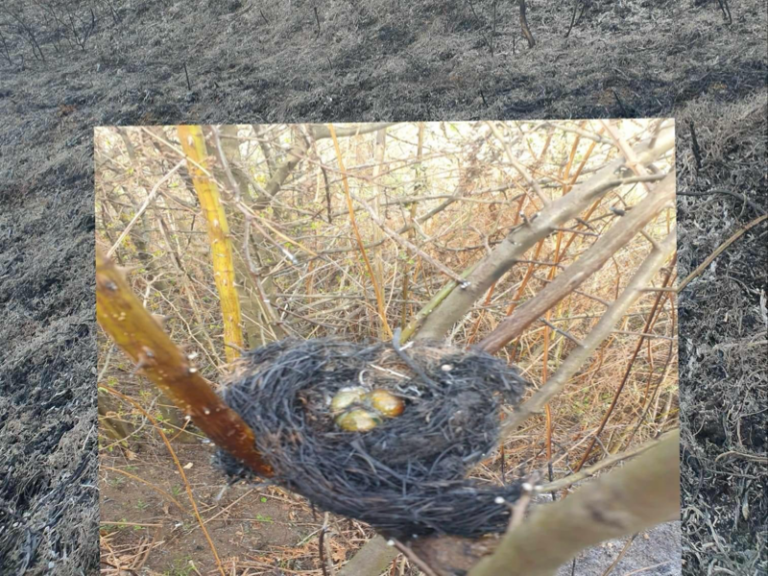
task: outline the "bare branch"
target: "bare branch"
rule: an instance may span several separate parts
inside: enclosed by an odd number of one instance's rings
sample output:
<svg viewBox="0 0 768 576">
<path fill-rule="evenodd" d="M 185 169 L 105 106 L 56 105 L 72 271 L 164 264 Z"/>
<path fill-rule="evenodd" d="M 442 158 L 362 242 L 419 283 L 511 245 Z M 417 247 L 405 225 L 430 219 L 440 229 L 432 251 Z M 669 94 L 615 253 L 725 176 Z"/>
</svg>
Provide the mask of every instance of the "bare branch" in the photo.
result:
<svg viewBox="0 0 768 576">
<path fill-rule="evenodd" d="M 680 292 L 694 279 L 698 276 L 726 249 L 746 232 L 755 226 L 768 219 L 768 215 L 765 214 L 752 221 L 735 233 L 724 242 L 693 271 L 678 285 L 676 292 Z"/>
<path fill-rule="evenodd" d="M 347 137 L 365 134 L 386 128 L 396 123 L 367 123 L 365 124 L 355 124 L 338 126 L 334 126 L 336 137 Z M 320 124 L 318 125 L 310 125 L 311 134 L 315 140 L 331 138 L 331 133 L 327 125 Z"/>
<path fill-rule="evenodd" d="M 358 202 L 363 205 L 373 221 L 393 240 L 399 245 L 411 252 L 416 254 L 453 280 L 461 286 L 468 286 L 461 276 L 452 271 L 452 270 L 433 258 L 393 230 L 388 227 L 372 207 L 367 202 L 356 196 L 351 196 Z"/>
<path fill-rule="evenodd" d="M 443 337 L 457 321 L 465 315 L 475 301 L 482 297 L 494 282 L 501 278 L 527 250 L 551 233 L 552 227 L 559 226 L 578 215 L 592 203 L 616 187 L 628 182 L 637 182 L 641 179 L 616 179 L 615 171 L 625 164 L 622 158 L 609 163 L 586 182 L 573 188 L 568 194 L 549 204 L 530 225 L 517 227 L 484 259 L 478 263 L 466 277 L 471 286 L 464 290 L 453 290 L 440 304 L 439 313 L 434 314 L 434 307 L 416 336 L 420 339 L 435 339 Z M 640 163 L 647 164 L 659 158 L 674 146 L 674 130 L 668 127 L 661 132 L 654 142 L 646 141 L 636 147 L 635 152 Z M 660 175 L 649 179 L 660 179 Z"/>
<path fill-rule="evenodd" d="M 224 331 L 225 355 L 228 361 L 236 359 L 243 344 L 240 303 L 236 289 L 232 249 L 227 219 L 216 183 L 196 167 L 204 163 L 207 156 L 207 150 L 201 127 L 197 126 L 178 126 L 178 136 L 188 162 L 188 168 L 206 220 L 215 281 L 220 301 Z"/>
<path fill-rule="evenodd" d="M 339 571 L 338 576 L 377 576 L 383 572 L 397 555 L 398 551 L 394 546 L 390 547 L 382 536 L 378 535 L 365 544 L 345 566 Z"/>
<path fill-rule="evenodd" d="M 505 534 L 493 555 L 480 561 L 469 576 L 553 576 L 559 567 L 585 548 L 596 545 L 605 540 L 627 536 L 673 519 L 679 514 L 680 491 L 679 478 L 679 431 L 676 430 L 659 443 L 619 470 L 615 470 L 578 490 L 569 496 L 554 503 L 538 507 L 529 521 Z"/>
<path fill-rule="evenodd" d="M 675 183 L 675 171 L 665 177 L 656 189 L 623 217 L 607 232 L 600 237 L 586 253 L 559 275 L 529 302 L 517 309 L 515 313 L 500 323 L 498 327 L 479 344 L 480 348 L 494 354 L 510 341 L 518 336 L 533 322 L 579 286 L 606 263 L 615 253 L 626 245 L 665 205 L 674 199 Z"/>
<path fill-rule="evenodd" d="M 559 393 L 616 326 L 628 309 L 643 293 L 643 289 L 673 253 L 676 245 L 676 233 L 674 228 L 659 245 L 659 249 L 655 247 L 642 264 L 620 296 L 614 301 L 594 328 L 583 341 L 581 347 L 574 349 L 547 383 L 526 402 L 510 415 L 504 425 L 502 436 L 509 436 L 529 417 L 540 410 Z"/>
<path fill-rule="evenodd" d="M 189 359 L 171 340 L 158 323 L 142 305 L 119 270 L 97 248 L 96 263 L 96 304 L 97 320 L 105 331 L 136 364 L 141 371 L 184 411 L 191 416 L 194 423 L 215 443 L 245 463 L 261 476 L 271 476 L 271 469 L 256 450 L 253 432 L 238 415 L 223 402 L 210 385 L 190 363 Z"/>
<path fill-rule="evenodd" d="M 160 186 L 167 180 L 180 168 L 184 165 L 185 161 L 183 160 L 178 163 L 155 184 L 150 193 L 139 208 L 131 221 L 127 225 L 113 245 L 108 251 L 106 255 L 109 259 L 112 257 L 125 238 L 130 232 L 133 227 L 156 197 Z"/>
</svg>

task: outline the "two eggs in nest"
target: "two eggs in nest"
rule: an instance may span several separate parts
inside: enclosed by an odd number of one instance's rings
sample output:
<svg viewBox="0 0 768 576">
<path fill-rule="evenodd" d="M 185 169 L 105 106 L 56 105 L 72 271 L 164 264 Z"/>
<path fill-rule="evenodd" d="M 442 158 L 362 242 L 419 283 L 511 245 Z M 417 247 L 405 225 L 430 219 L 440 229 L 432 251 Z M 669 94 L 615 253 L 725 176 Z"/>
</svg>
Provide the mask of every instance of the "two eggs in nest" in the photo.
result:
<svg viewBox="0 0 768 576">
<path fill-rule="evenodd" d="M 361 387 L 346 387 L 338 391 L 331 401 L 330 408 L 337 426 L 343 430 L 348 431 L 362 432 L 370 430 L 381 424 L 383 418 L 393 418 L 402 414 L 405 406 L 403 400 L 386 390 L 380 388 L 369 391 Z"/>
</svg>

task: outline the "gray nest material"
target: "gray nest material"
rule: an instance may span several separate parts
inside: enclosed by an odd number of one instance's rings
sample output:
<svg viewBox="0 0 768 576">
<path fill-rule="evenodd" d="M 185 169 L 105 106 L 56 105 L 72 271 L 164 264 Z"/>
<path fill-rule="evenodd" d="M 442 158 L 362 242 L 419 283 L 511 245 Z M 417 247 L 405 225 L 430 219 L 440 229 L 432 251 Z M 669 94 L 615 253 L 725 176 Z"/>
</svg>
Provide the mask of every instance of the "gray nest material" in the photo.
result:
<svg viewBox="0 0 768 576">
<path fill-rule="evenodd" d="M 403 350 L 389 342 L 366 346 L 333 339 L 304 340 L 283 340 L 245 353 L 239 361 L 233 380 L 224 393 L 224 399 L 255 432 L 257 448 L 275 470 L 274 481 L 304 496 L 321 509 L 364 521 L 386 535 L 400 539 L 435 533 L 471 537 L 506 530 L 510 513 L 509 503 L 520 497 L 520 483 L 498 486 L 467 478 L 467 472 L 495 447 L 499 432 L 501 403 L 517 404 L 526 385 L 515 369 L 486 353 L 417 342 Z M 345 431 L 338 425 L 331 403 L 341 389 L 347 388 L 382 389 L 401 399 L 405 407 L 399 416 L 382 419 L 369 431 Z M 217 454 L 218 465 L 231 476 L 248 477 L 247 470 L 227 453 Z"/>
</svg>

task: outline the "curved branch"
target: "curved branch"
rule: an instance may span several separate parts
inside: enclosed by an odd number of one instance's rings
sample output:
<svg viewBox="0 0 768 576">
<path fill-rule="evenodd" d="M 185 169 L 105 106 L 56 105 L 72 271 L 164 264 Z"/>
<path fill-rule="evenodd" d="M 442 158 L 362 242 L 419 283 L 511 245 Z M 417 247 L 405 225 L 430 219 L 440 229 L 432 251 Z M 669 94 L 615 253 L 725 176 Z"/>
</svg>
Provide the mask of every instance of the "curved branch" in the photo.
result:
<svg viewBox="0 0 768 576">
<path fill-rule="evenodd" d="M 97 246 L 96 261 L 96 304 L 97 320 L 104 330 L 131 359 L 146 377 L 156 385 L 181 409 L 191 416 L 192 420 L 212 441 L 247 465 L 258 474 L 264 477 L 271 476 L 272 470 L 256 450 L 254 433 L 237 414 L 226 405 L 209 384 L 190 363 L 188 358 L 173 342 L 132 291 L 122 273 Z"/>
<path fill-rule="evenodd" d="M 666 204 L 674 200 L 675 186 L 675 172 L 671 171 L 652 192 L 623 216 L 579 258 L 532 299 L 516 310 L 514 314 L 504 319 L 495 330 L 479 343 L 480 348 L 490 353 L 495 353 L 510 341 L 518 336 L 532 323 L 578 287 L 605 264 L 616 252 L 625 246 L 651 221 Z"/>
<path fill-rule="evenodd" d="M 649 255 L 643 262 L 621 295 L 611 304 L 597 324 L 583 341 L 581 346 L 573 350 L 546 384 L 541 388 L 527 401 L 507 417 L 502 432 L 502 437 L 509 436 L 529 417 L 538 412 L 560 392 L 604 340 L 608 337 L 615 326 L 626 313 L 629 307 L 641 296 L 651 280 L 673 253 L 676 246 L 676 231 L 674 228 L 662 242 L 655 246 Z"/>
</svg>

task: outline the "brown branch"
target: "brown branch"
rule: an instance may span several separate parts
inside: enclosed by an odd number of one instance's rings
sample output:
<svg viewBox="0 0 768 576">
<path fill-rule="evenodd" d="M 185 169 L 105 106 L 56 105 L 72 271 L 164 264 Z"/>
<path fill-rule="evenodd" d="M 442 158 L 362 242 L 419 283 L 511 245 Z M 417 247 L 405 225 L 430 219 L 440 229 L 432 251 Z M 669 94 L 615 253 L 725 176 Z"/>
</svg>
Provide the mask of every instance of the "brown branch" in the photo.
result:
<svg viewBox="0 0 768 576">
<path fill-rule="evenodd" d="M 502 436 L 511 436 L 517 427 L 532 415 L 538 412 L 560 392 L 598 347 L 610 334 L 629 308 L 643 293 L 642 289 L 648 284 L 674 251 L 676 243 L 676 233 L 674 228 L 660 244 L 658 248 L 654 248 L 638 269 L 625 289 L 610 306 L 586 338 L 582 340 L 582 345 L 572 351 L 546 385 L 539 389 L 531 398 L 518 408 L 505 420 Z"/>
<path fill-rule="evenodd" d="M 266 194 L 270 197 L 274 197 L 297 165 L 304 158 L 309 147 L 309 144 L 301 134 L 295 134 L 297 142 L 287 152 L 285 161 L 275 169 L 273 176 L 264 188 Z"/>
<path fill-rule="evenodd" d="M 170 178 L 176 171 L 184 165 L 183 160 L 178 163 L 157 182 L 134 216 L 119 236 L 107 253 L 107 257 L 111 258 L 117 249 L 146 210 L 154 200 L 156 198 L 160 185 Z"/>
<path fill-rule="evenodd" d="M 243 256 L 246 264 L 246 268 L 258 295 L 258 300 L 261 310 L 271 329 L 273 338 L 277 340 L 286 337 L 287 333 L 284 324 L 276 312 L 258 274 L 258 269 L 253 261 L 250 251 L 250 225 L 252 222 L 248 216 L 246 216 L 244 229 L 243 252 Z"/>
<path fill-rule="evenodd" d="M 363 244 L 362 238 L 356 223 L 346 172 L 334 127 L 329 123 L 328 129 L 332 137 L 339 167 L 341 174 L 351 222 L 359 248 L 364 260 L 373 285 L 377 303 L 379 317 L 388 336 L 391 337 L 392 331 L 387 321 L 384 297 L 382 288 L 376 280 L 375 274 Z"/>
<path fill-rule="evenodd" d="M 700 275 L 722 252 L 749 230 L 767 219 L 768 215 L 764 214 L 751 222 L 735 233 L 723 243 L 680 283 L 676 290 L 679 293 L 694 279 Z"/>
<path fill-rule="evenodd" d="M 470 573 L 474 566 L 480 568 L 484 559 L 496 559 L 494 552 L 505 554 L 503 550 L 507 537 L 488 536 L 476 540 L 452 536 L 432 536 L 410 541 L 411 550 L 439 576 L 453 576 L 458 573 Z M 605 512 L 605 518 L 629 524 L 637 519 L 635 504 L 627 501 L 635 498 L 635 474 L 630 490 L 619 493 L 614 489 L 603 495 L 607 482 L 610 487 L 623 485 L 624 480 L 613 475 L 625 473 L 619 470 L 610 472 L 595 482 L 603 488 L 593 489 L 590 484 L 570 495 L 567 499 L 577 498 L 576 512 L 584 507 L 584 492 L 592 494 L 587 499 L 587 505 L 599 496 L 601 500 L 592 509 L 596 509 L 596 513 Z M 648 443 L 635 449 L 606 459 L 595 466 L 556 482 L 536 488 L 535 493 L 547 493 L 566 488 L 574 483 L 590 478 L 602 470 L 631 458 L 646 459 L 644 464 L 634 469 L 648 469 L 647 462 L 657 462 L 660 444 L 673 452 L 680 438 L 676 430 L 662 436 L 660 440 Z M 568 518 L 575 508 L 564 510 L 558 504 L 542 504 L 536 509 L 531 520 L 536 522 L 534 530 L 545 532 L 549 528 L 540 526 L 541 515 L 555 514 L 558 522 L 563 521 L 570 525 L 583 525 L 589 530 L 605 528 L 602 521 L 592 518 L 584 519 L 581 513 L 575 518 Z M 560 548 L 562 533 L 553 530 L 552 537 L 540 534 L 534 539 L 538 554 L 546 558 Z M 531 522 L 519 522 L 525 498 L 521 498 L 513 508 L 513 516 L 519 521 L 510 523 L 508 534 L 522 534 L 530 529 Z M 495 571 L 502 566 L 495 565 L 484 574 L 507 574 L 511 576 L 528 576 L 529 572 L 521 567 L 515 572 Z M 670 491 L 677 489 L 678 479 L 669 476 L 669 463 L 678 461 L 676 454 L 664 463 Z M 573 546 L 577 553 L 581 548 L 577 542 L 568 539 L 561 541 L 567 546 Z M 363 574 L 370 576 L 381 573 L 374 570 L 370 571 L 362 569 L 354 575 Z M 377 541 L 375 548 L 380 551 L 385 549 L 384 541 Z M 668 506 L 670 516 L 677 508 L 676 500 L 674 506 Z M 640 494 L 639 498 L 643 500 L 650 496 Z M 648 458 L 646 453 L 656 454 Z M 535 559 L 536 562 L 548 560 Z"/>
<path fill-rule="evenodd" d="M 436 306 L 432 308 L 417 336 L 420 339 L 438 339 L 443 337 L 459 319 L 463 317 L 476 300 L 484 296 L 491 285 L 500 278 L 535 244 L 549 235 L 553 226 L 558 226 L 577 216 L 611 190 L 620 185 L 641 180 L 637 178 L 618 180 L 614 172 L 625 163 L 622 158 L 607 164 L 584 183 L 576 186 L 566 195 L 551 203 L 539 213 L 538 217 L 527 225 L 517 227 L 485 258 L 473 266 L 471 273 L 462 274 L 471 285 L 464 290 L 453 290 L 447 286 L 442 290 L 449 289 L 451 293 L 444 297 L 439 307 L 439 313 L 434 313 Z M 674 146 L 674 131 L 670 128 L 661 131 L 652 146 L 649 140 L 638 145 L 635 151 L 640 162 L 646 164 L 656 160 Z M 652 176 L 648 180 L 656 180 L 661 176 Z"/>
<path fill-rule="evenodd" d="M 657 318 L 657 312 L 664 296 L 664 292 L 658 292 L 648 316 L 640 338 L 639 338 L 632 355 L 628 363 L 621 381 L 615 392 L 611 402 L 603 417 L 597 430 L 591 440 L 575 469 L 577 473 L 584 465 L 588 459 L 595 444 L 603 431 L 617 404 L 620 396 L 628 380 L 635 362 L 646 339 L 646 335 L 652 330 Z M 672 265 L 667 268 L 665 272 L 664 279 L 662 283 L 663 287 L 667 287 L 672 277 L 675 262 L 674 259 Z"/>
<path fill-rule="evenodd" d="M 491 554 L 500 541 L 497 534 L 475 540 L 466 538 L 447 535 L 449 536 L 431 536 L 415 539 L 410 544 L 412 551 L 416 554 L 436 573 L 440 576 L 454 576 L 458 574 L 465 574 L 483 557 Z M 374 576 L 370 574 L 366 576 Z"/>
<path fill-rule="evenodd" d="M 461 286 L 468 286 L 461 276 L 453 271 L 449 268 L 433 258 L 386 225 L 373 208 L 367 202 L 356 196 L 351 196 L 358 202 L 363 205 L 373 221 L 394 241 L 405 249 L 417 255 L 457 283 Z"/>
<path fill-rule="evenodd" d="M 616 252 L 625 246 L 665 205 L 674 199 L 675 181 L 675 173 L 671 171 L 653 191 L 596 241 L 589 250 L 557 277 L 532 299 L 500 323 L 496 329 L 478 344 L 480 348 L 494 354 L 510 341 L 520 335 L 526 328 L 579 286 L 606 263 Z"/>
<path fill-rule="evenodd" d="M 132 360 L 145 376 L 162 390 L 177 406 L 191 416 L 192 420 L 213 442 L 239 459 L 261 476 L 268 477 L 272 472 L 271 468 L 257 451 L 253 432 L 238 415 L 223 402 L 210 385 L 190 363 L 188 358 L 172 341 L 159 324 L 143 306 L 131 289 L 122 273 L 104 255 L 101 249 L 97 247 L 96 264 L 96 304 L 97 320 L 104 330 Z"/>
<path fill-rule="evenodd" d="M 568 476 L 538 487 L 536 492 L 543 493 L 551 493 L 563 490 L 577 483 L 597 475 L 597 473 L 628 459 L 633 458 L 645 452 L 657 444 L 655 440 L 630 450 L 604 458 L 592 466 L 581 470 Z"/>
<path fill-rule="evenodd" d="M 529 48 L 533 48 L 535 45 L 535 41 L 528 24 L 526 13 L 526 4 L 525 0 L 518 0 L 519 10 L 519 14 L 521 26 L 523 33 L 528 43 Z"/>
<path fill-rule="evenodd" d="M 503 147 L 509 161 L 515 169 L 522 177 L 530 188 L 532 188 L 536 195 L 541 201 L 543 205 L 547 205 L 549 202 L 544 196 L 540 186 L 533 177 L 530 172 L 514 155 L 511 148 L 511 143 L 507 143 L 500 131 L 494 122 L 488 122 L 487 124 L 494 135 Z"/>
<path fill-rule="evenodd" d="M 637 158 L 632 149 L 623 138 L 616 125 L 610 121 L 602 120 L 601 123 L 614 141 L 624 156 L 625 160 L 625 165 L 636 174 L 641 177 L 649 175 L 650 171 L 644 166 L 638 162 Z M 650 190 L 646 182 L 640 183 L 648 193 Z"/>
<path fill-rule="evenodd" d="M 310 145 L 304 138 L 297 134 L 296 143 L 288 151 L 286 155 L 286 161 L 273 169 L 272 177 L 263 189 L 269 197 L 275 196 L 301 160 L 305 158 Z M 371 132 L 393 125 L 391 123 L 378 123 L 372 124 L 348 125 L 336 128 L 336 137 L 342 137 L 354 136 Z M 321 125 L 309 125 L 310 136 L 315 140 L 331 138 L 331 132 L 327 126 Z"/>
</svg>

